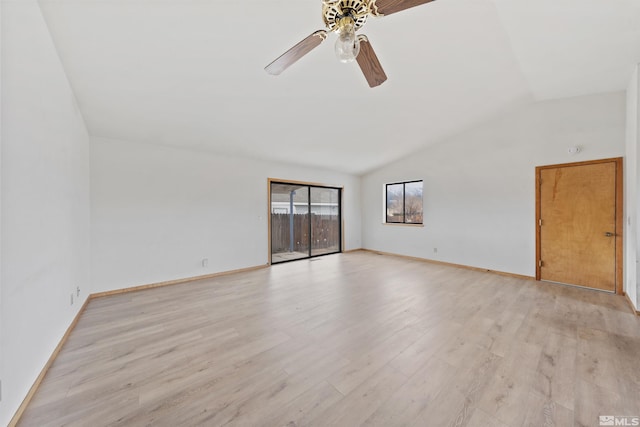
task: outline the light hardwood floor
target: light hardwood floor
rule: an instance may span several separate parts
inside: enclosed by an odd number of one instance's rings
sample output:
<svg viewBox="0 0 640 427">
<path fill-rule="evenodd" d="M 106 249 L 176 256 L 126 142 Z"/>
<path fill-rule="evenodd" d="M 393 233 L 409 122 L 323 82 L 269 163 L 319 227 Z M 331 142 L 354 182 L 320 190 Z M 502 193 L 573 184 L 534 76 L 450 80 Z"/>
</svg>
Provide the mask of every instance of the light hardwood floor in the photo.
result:
<svg viewBox="0 0 640 427">
<path fill-rule="evenodd" d="M 356 252 L 278 265 L 264 269 L 197 282 L 93 299 L 22 417 L 20 426 L 104 426 L 108 425 L 207 426 L 451 426 L 598 426 L 598 415 L 640 415 L 640 319 L 632 313 L 623 297 L 586 290 L 362 252 Z"/>
</svg>

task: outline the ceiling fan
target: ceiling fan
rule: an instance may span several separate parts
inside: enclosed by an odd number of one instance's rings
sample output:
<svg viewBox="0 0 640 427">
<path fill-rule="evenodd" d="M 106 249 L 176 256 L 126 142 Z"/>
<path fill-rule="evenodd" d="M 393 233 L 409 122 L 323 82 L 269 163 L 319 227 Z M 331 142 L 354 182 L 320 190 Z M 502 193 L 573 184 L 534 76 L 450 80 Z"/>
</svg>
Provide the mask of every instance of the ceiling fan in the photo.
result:
<svg viewBox="0 0 640 427">
<path fill-rule="evenodd" d="M 322 0 L 322 14 L 326 29 L 316 31 L 290 49 L 264 68 L 269 74 L 278 75 L 322 43 L 327 37 L 329 32 L 335 32 L 339 35 L 335 45 L 336 55 L 340 61 L 345 63 L 357 61 L 371 88 L 376 87 L 386 81 L 387 77 L 368 39 L 364 34 L 356 36 L 356 32 L 365 24 L 369 15 L 380 17 L 433 1 L 434 0 Z"/>
</svg>

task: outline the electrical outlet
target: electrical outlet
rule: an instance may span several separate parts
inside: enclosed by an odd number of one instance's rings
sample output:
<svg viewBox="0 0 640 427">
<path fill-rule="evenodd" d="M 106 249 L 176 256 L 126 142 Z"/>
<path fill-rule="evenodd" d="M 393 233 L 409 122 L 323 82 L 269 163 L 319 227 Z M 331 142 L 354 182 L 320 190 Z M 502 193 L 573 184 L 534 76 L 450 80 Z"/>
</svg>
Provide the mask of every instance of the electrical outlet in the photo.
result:
<svg viewBox="0 0 640 427">
<path fill-rule="evenodd" d="M 77 286 L 76 291 L 76 296 L 79 297 L 80 293 L 80 288 L 81 287 Z"/>
<path fill-rule="evenodd" d="M 438 248 L 436 247 L 434 247 L 433 250 L 434 253 L 438 253 Z"/>
<path fill-rule="evenodd" d="M 72 292 L 70 295 L 70 305 L 73 305 L 74 303 L 74 296 Z"/>
<path fill-rule="evenodd" d="M 207 267 L 208 265 L 208 258 L 204 258 L 203 260 L 202 258 L 202 267 Z"/>
</svg>

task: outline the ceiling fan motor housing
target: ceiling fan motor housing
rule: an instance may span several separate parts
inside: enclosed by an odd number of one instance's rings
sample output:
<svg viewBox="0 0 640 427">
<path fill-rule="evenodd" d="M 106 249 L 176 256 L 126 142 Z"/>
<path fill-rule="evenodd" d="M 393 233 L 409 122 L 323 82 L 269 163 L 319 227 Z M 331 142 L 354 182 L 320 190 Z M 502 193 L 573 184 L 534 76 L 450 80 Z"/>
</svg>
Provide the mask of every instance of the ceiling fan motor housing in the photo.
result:
<svg viewBox="0 0 640 427">
<path fill-rule="evenodd" d="M 369 12 L 369 2 L 366 0 L 338 0 L 340 1 L 329 2 L 327 1 L 323 2 L 323 19 L 325 24 L 329 30 L 334 31 L 338 29 L 338 21 L 345 17 L 351 17 L 354 22 L 354 26 L 356 31 L 362 27 L 366 22 Z"/>
</svg>

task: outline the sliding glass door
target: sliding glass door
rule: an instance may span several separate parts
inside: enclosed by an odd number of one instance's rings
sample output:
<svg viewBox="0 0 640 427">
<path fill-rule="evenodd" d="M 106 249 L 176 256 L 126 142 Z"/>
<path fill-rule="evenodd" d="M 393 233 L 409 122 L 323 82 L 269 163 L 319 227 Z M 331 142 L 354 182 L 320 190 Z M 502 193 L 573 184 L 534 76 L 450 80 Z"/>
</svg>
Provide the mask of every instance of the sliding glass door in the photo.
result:
<svg viewBox="0 0 640 427">
<path fill-rule="evenodd" d="M 271 250 L 273 263 L 309 257 L 309 189 L 305 186 L 271 182 Z"/>
<path fill-rule="evenodd" d="M 341 252 L 341 189 L 296 183 L 278 182 L 270 182 L 270 231 L 271 263 L 277 263 L 333 253 Z"/>
<path fill-rule="evenodd" d="M 310 192 L 311 214 L 310 218 L 311 226 L 311 256 L 339 252 L 341 240 L 340 235 L 340 190 L 335 188 L 314 187 L 310 187 Z"/>
</svg>

